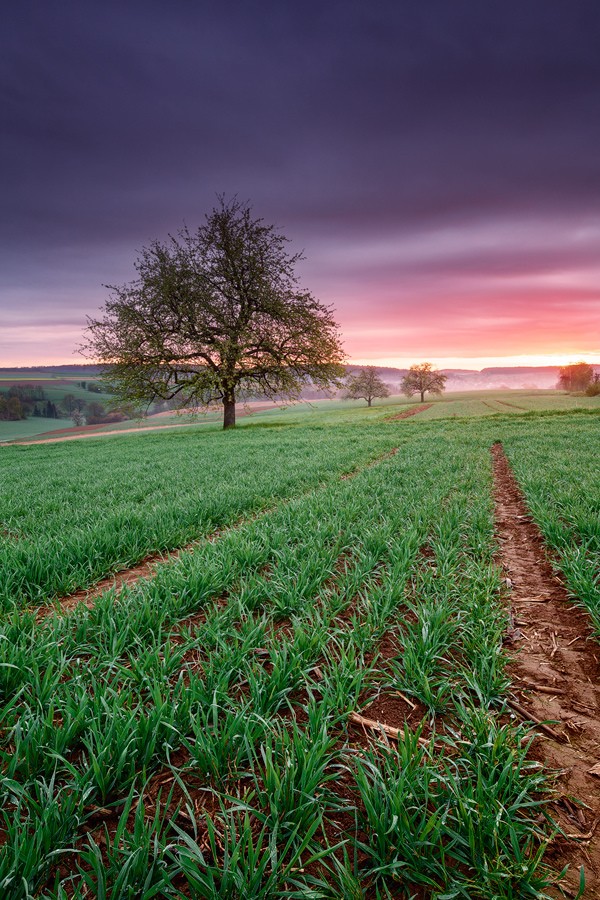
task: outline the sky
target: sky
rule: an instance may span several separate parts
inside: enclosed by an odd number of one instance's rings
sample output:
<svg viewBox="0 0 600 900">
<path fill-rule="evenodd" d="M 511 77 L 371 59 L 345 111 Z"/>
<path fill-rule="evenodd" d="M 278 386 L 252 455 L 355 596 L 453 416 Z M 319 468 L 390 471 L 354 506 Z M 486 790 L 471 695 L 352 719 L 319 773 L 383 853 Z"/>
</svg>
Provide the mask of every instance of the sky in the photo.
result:
<svg viewBox="0 0 600 900">
<path fill-rule="evenodd" d="M 467 368 L 516 364 L 563 364 L 580 359 L 600 363 L 600 4 L 595 0 L 420 0 L 305 0 L 301 3 L 185 0 L 19 1 L 3 11 L 0 32 L 0 366 L 75 363 L 87 316 L 97 316 L 109 295 L 104 285 L 130 282 L 140 248 L 187 225 L 195 229 L 222 193 L 250 201 L 257 216 L 277 225 L 306 256 L 298 269 L 302 286 L 335 309 L 349 361 L 401 366 L 423 361 Z"/>
</svg>

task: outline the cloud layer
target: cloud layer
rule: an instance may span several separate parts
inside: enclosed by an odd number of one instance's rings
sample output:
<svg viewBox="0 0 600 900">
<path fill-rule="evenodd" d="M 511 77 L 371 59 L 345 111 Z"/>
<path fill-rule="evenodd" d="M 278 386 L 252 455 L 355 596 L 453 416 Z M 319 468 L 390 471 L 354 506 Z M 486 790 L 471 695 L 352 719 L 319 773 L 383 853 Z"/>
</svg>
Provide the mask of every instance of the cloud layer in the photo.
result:
<svg viewBox="0 0 600 900">
<path fill-rule="evenodd" d="M 107 298 L 101 284 L 130 280 L 136 251 L 151 239 L 200 222 L 219 191 L 251 199 L 258 214 L 278 224 L 306 254 L 302 283 L 336 308 L 352 358 L 507 356 L 514 354 L 600 354 L 600 115 L 600 58 L 597 48 L 600 8 L 596 2 L 545 0 L 483 4 L 468 0 L 433 0 L 425 4 L 335 2 L 228 4 L 77 2 L 42 4 L 25 0 L 10 11 L 0 36 L 3 138 L 0 150 L 0 355 L 11 363 L 68 361 L 85 321 Z"/>
</svg>

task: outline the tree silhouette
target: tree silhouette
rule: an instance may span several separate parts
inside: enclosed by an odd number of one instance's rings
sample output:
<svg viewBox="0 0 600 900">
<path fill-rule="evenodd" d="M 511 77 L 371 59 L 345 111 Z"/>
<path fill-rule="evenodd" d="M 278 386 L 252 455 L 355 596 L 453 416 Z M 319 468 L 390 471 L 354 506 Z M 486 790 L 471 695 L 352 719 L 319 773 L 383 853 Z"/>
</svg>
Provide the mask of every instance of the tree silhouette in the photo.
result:
<svg viewBox="0 0 600 900">
<path fill-rule="evenodd" d="M 253 218 L 249 204 L 219 198 L 219 204 L 206 217 L 205 224 L 192 233 L 186 227 L 165 243 L 155 241 L 143 250 L 135 265 L 138 277 L 133 283 L 112 288 L 101 319 L 88 321 L 88 340 L 82 349 L 105 366 L 105 376 L 118 399 L 143 404 L 176 398 L 179 407 L 223 404 L 225 429 L 235 425 L 236 401 L 254 396 L 296 398 L 308 378 L 318 390 L 339 385 L 343 375 L 341 342 L 331 309 L 300 288 L 293 268 L 303 255 L 287 253 L 287 238 L 262 220 Z"/>
<path fill-rule="evenodd" d="M 407 374 L 402 380 L 400 387 L 401 391 L 408 397 L 411 397 L 418 392 L 422 403 L 424 401 L 426 391 L 437 395 L 441 394 L 445 389 L 445 384 L 447 376 L 435 369 L 431 363 L 426 362 L 424 363 L 411 366 Z"/>
<path fill-rule="evenodd" d="M 389 388 L 378 375 L 375 366 L 368 366 L 360 370 L 357 374 L 349 376 L 346 382 L 346 388 L 343 396 L 347 399 L 364 399 L 371 408 L 372 399 L 390 397 L 390 392 Z"/>
<path fill-rule="evenodd" d="M 559 372 L 558 387 L 569 392 L 581 391 L 585 391 L 593 381 L 594 377 L 594 370 L 592 366 L 584 362 L 580 362 L 560 368 Z"/>
</svg>

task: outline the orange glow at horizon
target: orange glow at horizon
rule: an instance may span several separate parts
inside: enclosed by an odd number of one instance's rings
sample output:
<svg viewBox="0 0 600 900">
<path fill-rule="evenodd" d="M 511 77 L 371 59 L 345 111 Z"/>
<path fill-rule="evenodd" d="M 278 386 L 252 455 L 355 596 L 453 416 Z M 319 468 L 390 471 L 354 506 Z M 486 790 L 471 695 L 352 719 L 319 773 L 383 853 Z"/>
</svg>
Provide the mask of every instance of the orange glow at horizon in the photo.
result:
<svg viewBox="0 0 600 900">
<path fill-rule="evenodd" d="M 438 368 L 467 369 L 480 370 L 485 368 L 565 366 L 583 361 L 593 365 L 600 365 L 600 353 L 592 354 L 581 351 L 568 354 L 551 354 L 477 357 L 455 357 L 415 356 L 381 357 L 380 356 L 348 358 L 348 364 L 364 366 L 370 365 L 395 368 L 407 368 L 414 364 L 425 361 L 431 362 Z"/>
</svg>

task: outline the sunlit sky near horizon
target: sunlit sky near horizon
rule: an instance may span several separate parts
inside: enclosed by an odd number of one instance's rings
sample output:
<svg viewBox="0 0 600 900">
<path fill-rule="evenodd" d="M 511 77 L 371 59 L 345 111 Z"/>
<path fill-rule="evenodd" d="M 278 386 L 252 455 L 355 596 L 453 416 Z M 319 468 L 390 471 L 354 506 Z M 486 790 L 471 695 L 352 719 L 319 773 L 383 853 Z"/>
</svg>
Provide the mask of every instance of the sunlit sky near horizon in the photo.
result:
<svg viewBox="0 0 600 900">
<path fill-rule="evenodd" d="M 427 359 L 442 367 L 465 368 L 506 365 L 560 365 L 581 359 L 600 364 L 600 4 L 595 0 L 532 0 L 485 4 L 475 0 L 376 0 L 372 5 L 350 0 L 239 3 L 65 0 L 58 5 L 24 0 L 4 12 L 0 41 L 0 367 L 85 362 L 77 353 L 87 315 L 96 315 L 108 296 L 103 284 L 131 281 L 137 251 L 152 240 L 200 223 L 220 192 L 250 200 L 256 214 L 277 225 L 307 257 L 299 269 L 302 285 L 335 308 L 350 361 L 401 367 Z"/>
</svg>

